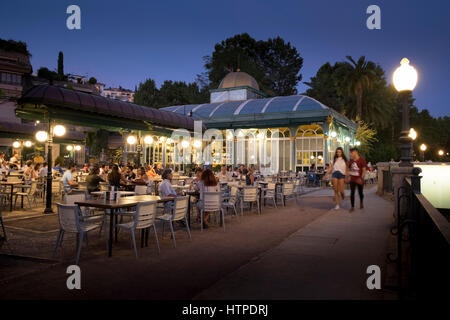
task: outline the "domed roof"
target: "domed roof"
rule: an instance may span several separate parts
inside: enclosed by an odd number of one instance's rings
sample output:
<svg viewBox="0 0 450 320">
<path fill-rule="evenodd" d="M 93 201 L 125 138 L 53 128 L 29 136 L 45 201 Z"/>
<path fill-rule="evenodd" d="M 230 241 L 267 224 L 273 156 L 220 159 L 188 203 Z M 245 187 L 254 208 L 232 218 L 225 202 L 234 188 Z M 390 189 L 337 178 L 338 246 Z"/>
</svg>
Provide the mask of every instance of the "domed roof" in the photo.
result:
<svg viewBox="0 0 450 320">
<path fill-rule="evenodd" d="M 219 89 L 226 88 L 231 88 L 235 87 L 246 86 L 259 90 L 259 86 L 256 80 L 251 76 L 245 72 L 238 71 L 236 72 L 231 72 L 226 75 L 219 85 Z"/>
</svg>

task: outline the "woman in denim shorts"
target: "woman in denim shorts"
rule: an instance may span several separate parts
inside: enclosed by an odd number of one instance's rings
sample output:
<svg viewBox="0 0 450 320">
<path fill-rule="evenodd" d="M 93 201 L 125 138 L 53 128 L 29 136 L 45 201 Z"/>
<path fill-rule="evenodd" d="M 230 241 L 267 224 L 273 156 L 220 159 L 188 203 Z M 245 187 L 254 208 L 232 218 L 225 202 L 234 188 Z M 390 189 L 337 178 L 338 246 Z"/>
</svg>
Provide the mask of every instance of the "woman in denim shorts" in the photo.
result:
<svg viewBox="0 0 450 320">
<path fill-rule="evenodd" d="M 335 152 L 333 160 L 330 164 L 330 168 L 327 172 L 332 172 L 332 181 L 334 189 L 334 193 L 336 205 L 335 208 L 336 210 L 340 209 L 340 195 L 343 201 L 345 197 L 344 190 L 345 183 L 345 179 L 348 173 L 347 159 L 341 147 L 338 147 Z"/>
</svg>

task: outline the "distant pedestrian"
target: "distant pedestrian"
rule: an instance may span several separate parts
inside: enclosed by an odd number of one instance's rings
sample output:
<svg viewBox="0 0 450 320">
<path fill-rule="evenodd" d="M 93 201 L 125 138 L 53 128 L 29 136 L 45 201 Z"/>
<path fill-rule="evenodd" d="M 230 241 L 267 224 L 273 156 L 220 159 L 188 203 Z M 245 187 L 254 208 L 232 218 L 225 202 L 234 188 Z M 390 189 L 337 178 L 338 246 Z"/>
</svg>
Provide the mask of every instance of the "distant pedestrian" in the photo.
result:
<svg viewBox="0 0 450 320">
<path fill-rule="evenodd" d="M 360 199 L 360 209 L 364 209 L 363 200 L 364 196 L 363 193 L 364 179 L 367 168 L 366 162 L 364 158 L 360 157 L 358 148 L 351 148 L 350 151 L 351 160 L 349 162 L 348 166 L 349 170 L 351 194 L 351 207 L 350 212 L 354 211 L 355 194 L 355 190 L 357 186 Z"/>
</svg>

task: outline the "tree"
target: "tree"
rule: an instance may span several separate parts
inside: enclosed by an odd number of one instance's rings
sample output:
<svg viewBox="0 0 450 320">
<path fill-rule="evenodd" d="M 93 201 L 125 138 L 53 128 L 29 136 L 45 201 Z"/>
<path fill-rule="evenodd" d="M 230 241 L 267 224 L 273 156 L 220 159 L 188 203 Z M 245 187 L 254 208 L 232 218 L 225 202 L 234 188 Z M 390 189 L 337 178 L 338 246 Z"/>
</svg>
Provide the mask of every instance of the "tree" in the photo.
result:
<svg viewBox="0 0 450 320">
<path fill-rule="evenodd" d="M 279 37 L 265 41 L 257 41 L 245 33 L 226 39 L 215 45 L 213 53 L 209 56 L 204 57 L 205 65 L 204 63 L 208 78 L 208 84 L 210 88 L 217 88 L 221 80 L 225 77 L 227 73 L 238 70 L 246 72 L 255 78 L 259 85 L 261 90 L 270 96 L 279 95 L 288 95 L 297 93 L 296 86 L 303 77 L 299 73 L 303 63 L 303 59 L 297 51 L 297 49 Z M 200 75 L 196 78 L 205 83 L 204 76 Z"/>
<path fill-rule="evenodd" d="M 303 65 L 303 59 L 297 51 L 295 47 L 291 46 L 290 42 L 285 42 L 282 38 L 278 37 L 264 41 L 258 41 L 258 57 L 261 61 L 261 67 L 265 73 L 265 78 L 263 82 L 266 82 L 269 87 L 269 94 L 282 96 L 298 94 L 297 93 L 296 85 L 302 80 L 302 76 L 299 72 Z"/>
<path fill-rule="evenodd" d="M 97 79 L 94 77 L 90 77 L 88 81 L 89 83 L 94 85 L 95 84 L 97 83 Z"/>
<path fill-rule="evenodd" d="M 338 111 L 339 112 L 343 112 L 343 97 L 339 94 L 338 89 L 340 86 L 339 79 L 336 75 L 336 69 L 340 67 L 338 63 L 333 66 L 328 62 L 319 68 L 315 76 L 311 78 L 309 82 L 303 82 L 310 87 L 305 93 L 307 95 Z"/>
<path fill-rule="evenodd" d="M 50 81 L 50 82 L 55 80 L 58 79 L 58 74 L 54 71 L 52 71 L 45 67 L 40 67 L 42 68 L 38 69 L 37 76 L 40 78 L 46 79 Z"/>
<path fill-rule="evenodd" d="M 58 80 L 62 80 L 61 81 L 65 79 L 64 70 L 64 62 L 63 53 L 64 52 L 60 51 L 58 57 L 58 63 L 57 61 L 58 69 L 57 67 Z"/>
<path fill-rule="evenodd" d="M 351 62 L 346 64 L 351 68 L 346 74 L 344 81 L 347 85 L 347 88 L 350 94 L 354 95 L 356 99 L 356 119 L 358 120 L 362 119 L 363 96 L 364 92 L 370 88 L 373 80 L 376 76 L 374 69 L 375 69 L 375 63 L 368 61 L 366 61 L 364 56 L 360 57 L 357 62 L 350 56 L 345 57 Z"/>
<path fill-rule="evenodd" d="M 29 51 L 28 50 L 27 45 L 25 42 L 12 40 L 13 39 L 5 40 L 0 38 L 0 49 L 2 49 L 6 51 L 12 51 L 21 53 L 29 57 L 31 57 L 31 55 Z"/>
<path fill-rule="evenodd" d="M 154 80 L 150 79 L 146 79 L 143 83 L 139 83 L 137 90 L 135 92 L 134 99 L 134 103 L 145 106 L 153 107 L 157 107 L 158 105 L 158 93 L 159 93 Z"/>
</svg>

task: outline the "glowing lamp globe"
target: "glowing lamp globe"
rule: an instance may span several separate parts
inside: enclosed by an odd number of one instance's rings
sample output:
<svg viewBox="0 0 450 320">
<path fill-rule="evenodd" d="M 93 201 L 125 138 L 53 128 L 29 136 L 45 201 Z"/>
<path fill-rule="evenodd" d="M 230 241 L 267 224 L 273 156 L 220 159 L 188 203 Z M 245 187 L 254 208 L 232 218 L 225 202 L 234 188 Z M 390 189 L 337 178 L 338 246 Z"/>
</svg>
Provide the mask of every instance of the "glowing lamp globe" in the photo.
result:
<svg viewBox="0 0 450 320">
<path fill-rule="evenodd" d="M 161 142 L 162 142 L 166 141 L 166 137 L 162 136 L 159 138 L 160 143 Z"/>
<path fill-rule="evenodd" d="M 443 150 L 439 150 L 438 153 L 439 156 L 443 156 L 444 155 L 444 151 Z"/>
<path fill-rule="evenodd" d="M 190 147 L 189 146 L 189 141 L 188 140 L 184 140 L 181 142 L 181 146 L 184 148 Z"/>
<path fill-rule="evenodd" d="M 361 144 L 361 142 L 360 141 L 356 141 L 355 145 L 356 143 L 356 146 L 360 146 Z"/>
<path fill-rule="evenodd" d="M 332 138 L 335 138 L 337 135 L 338 134 L 334 131 L 333 130 L 330 134 Z"/>
<path fill-rule="evenodd" d="M 127 143 L 131 145 L 135 144 L 137 140 L 135 136 L 133 135 L 129 135 L 127 138 Z"/>
<path fill-rule="evenodd" d="M 413 140 L 415 140 L 417 137 L 417 132 L 412 128 L 411 127 L 408 135 L 408 137 L 409 137 Z"/>
<path fill-rule="evenodd" d="M 38 131 L 35 136 L 37 141 L 42 142 L 44 142 L 48 140 L 48 133 L 44 131 Z"/>
<path fill-rule="evenodd" d="M 28 148 L 32 146 L 32 142 L 30 141 L 25 141 L 24 145 L 26 145 L 24 146 Z"/>
<path fill-rule="evenodd" d="M 66 147 L 67 152 L 68 151 L 72 151 L 73 150 L 73 146 L 69 145 Z"/>
<path fill-rule="evenodd" d="M 153 143 L 153 139 L 152 136 L 148 135 L 144 137 L 144 143 L 147 144 L 151 144 Z"/>
<path fill-rule="evenodd" d="M 417 83 L 418 77 L 417 72 L 414 67 L 410 66 L 408 58 L 403 58 L 400 63 L 401 66 L 396 69 L 393 75 L 393 82 L 394 86 L 398 92 L 405 91 L 412 91 L 415 87 Z"/>
<path fill-rule="evenodd" d="M 202 144 L 200 140 L 195 140 L 194 143 L 193 142 L 195 148 L 200 148 Z"/>
<path fill-rule="evenodd" d="M 13 147 L 13 148 L 17 149 L 20 148 L 21 144 L 19 141 L 14 141 L 12 145 Z"/>
<path fill-rule="evenodd" d="M 427 150 L 427 146 L 424 144 L 423 143 L 420 147 L 420 150 L 423 152 Z"/>
<path fill-rule="evenodd" d="M 56 125 L 53 129 L 54 136 L 55 135 L 59 137 L 62 136 L 66 133 L 66 128 L 62 125 Z"/>
<path fill-rule="evenodd" d="M 81 150 L 81 146 L 79 145 L 77 145 L 73 148 L 77 151 L 80 151 Z"/>
</svg>

